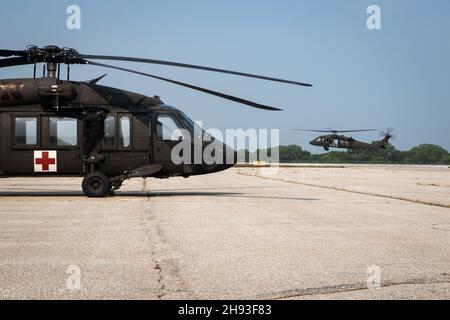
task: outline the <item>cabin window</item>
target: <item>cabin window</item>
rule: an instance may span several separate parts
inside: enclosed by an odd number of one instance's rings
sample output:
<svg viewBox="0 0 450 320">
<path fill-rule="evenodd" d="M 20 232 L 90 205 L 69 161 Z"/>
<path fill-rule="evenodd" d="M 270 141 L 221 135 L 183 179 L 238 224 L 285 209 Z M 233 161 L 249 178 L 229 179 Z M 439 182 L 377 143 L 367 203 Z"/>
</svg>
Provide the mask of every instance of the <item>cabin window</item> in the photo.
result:
<svg viewBox="0 0 450 320">
<path fill-rule="evenodd" d="M 37 117 L 32 117 L 24 118 L 26 117 L 20 118 L 15 118 L 15 141 L 16 145 L 37 145 Z"/>
<path fill-rule="evenodd" d="M 130 146 L 131 142 L 131 132 L 130 117 L 128 116 L 121 116 L 119 119 L 119 147 L 126 148 Z"/>
<path fill-rule="evenodd" d="M 54 117 L 50 117 L 49 121 L 50 129 L 49 127 L 50 139 L 50 146 L 77 146 L 77 119 L 73 118 L 68 118 L 64 117 L 62 118 Z"/>
<path fill-rule="evenodd" d="M 104 121 L 104 132 L 105 132 L 103 144 L 105 148 L 115 148 L 116 139 L 115 126 L 115 120 L 114 116 L 107 116 Z"/>
<path fill-rule="evenodd" d="M 179 141 L 183 136 L 182 132 L 182 128 L 177 120 L 173 116 L 169 115 L 159 115 L 157 119 L 156 133 L 158 140 L 171 141 Z"/>
</svg>

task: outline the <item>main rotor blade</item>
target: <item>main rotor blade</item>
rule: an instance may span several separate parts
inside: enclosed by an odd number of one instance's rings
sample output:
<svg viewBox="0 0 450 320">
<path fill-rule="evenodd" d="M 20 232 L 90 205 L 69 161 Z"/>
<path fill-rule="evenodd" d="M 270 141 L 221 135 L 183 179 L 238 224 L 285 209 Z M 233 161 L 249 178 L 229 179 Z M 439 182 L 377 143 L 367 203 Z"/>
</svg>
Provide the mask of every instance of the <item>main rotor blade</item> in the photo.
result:
<svg viewBox="0 0 450 320">
<path fill-rule="evenodd" d="M 174 62 L 159 60 L 128 57 L 116 56 L 94 55 L 82 55 L 81 53 L 80 57 L 85 59 L 104 60 L 126 61 L 131 62 L 137 62 L 155 64 L 186 68 L 215 72 L 235 75 L 265 80 L 296 85 L 312 87 L 312 85 L 310 84 L 295 81 L 282 79 L 259 75 L 228 70 L 216 68 L 202 66 L 183 63 Z"/>
<path fill-rule="evenodd" d="M 0 56 L 5 57 L 15 56 L 19 56 L 23 57 L 27 56 L 27 54 L 26 52 L 22 50 L 23 51 L 13 50 L 6 50 L 0 49 Z"/>
<path fill-rule="evenodd" d="M 378 129 L 362 129 L 360 130 L 347 130 L 339 131 L 339 130 L 335 132 L 345 133 L 356 132 L 369 132 L 378 131 Z"/>
<path fill-rule="evenodd" d="M 344 133 L 359 132 L 363 132 L 378 131 L 378 129 L 371 129 L 353 130 L 331 130 L 333 129 L 327 130 L 319 130 L 301 129 L 293 129 L 291 130 L 297 131 L 301 131 L 316 132 L 335 133 Z"/>
<path fill-rule="evenodd" d="M 22 65 L 31 64 L 31 62 L 29 62 L 27 58 L 23 57 L 16 57 L 12 58 L 0 59 L 0 68 L 6 67 L 17 66 Z"/>
<path fill-rule="evenodd" d="M 322 132 L 326 133 L 333 132 L 335 131 L 325 130 L 318 130 L 302 129 L 291 129 L 294 131 L 300 131 L 315 132 Z"/>
<path fill-rule="evenodd" d="M 281 109 L 265 105 L 260 104 L 247 100 L 222 93 L 204 88 L 181 82 L 166 78 L 161 77 L 154 75 L 142 72 L 124 68 L 105 64 L 93 62 L 85 59 L 86 64 L 92 65 L 114 69 L 122 71 L 129 72 L 149 77 L 167 82 L 185 87 L 205 93 L 216 96 L 239 103 L 247 105 L 256 108 L 273 111 L 279 111 L 283 109 Z"/>
</svg>

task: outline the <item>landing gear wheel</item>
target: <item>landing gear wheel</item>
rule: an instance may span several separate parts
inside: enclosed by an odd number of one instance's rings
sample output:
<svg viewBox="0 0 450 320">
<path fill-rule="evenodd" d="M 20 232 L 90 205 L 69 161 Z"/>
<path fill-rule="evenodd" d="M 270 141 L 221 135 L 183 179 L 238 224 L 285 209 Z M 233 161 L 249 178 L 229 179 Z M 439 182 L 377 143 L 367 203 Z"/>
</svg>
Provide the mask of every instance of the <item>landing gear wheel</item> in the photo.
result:
<svg viewBox="0 0 450 320">
<path fill-rule="evenodd" d="M 102 197 L 106 196 L 111 188 L 111 184 L 108 177 L 104 173 L 97 171 L 98 172 L 93 172 L 86 175 L 83 180 L 82 184 L 82 188 L 85 195 L 89 197 Z"/>
</svg>

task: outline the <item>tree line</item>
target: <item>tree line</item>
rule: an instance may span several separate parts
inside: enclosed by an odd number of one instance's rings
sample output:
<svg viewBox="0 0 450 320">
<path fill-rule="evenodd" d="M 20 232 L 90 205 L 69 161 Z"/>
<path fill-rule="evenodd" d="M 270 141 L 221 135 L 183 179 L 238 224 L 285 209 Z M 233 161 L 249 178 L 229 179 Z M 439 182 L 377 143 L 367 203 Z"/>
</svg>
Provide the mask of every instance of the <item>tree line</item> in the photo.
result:
<svg viewBox="0 0 450 320">
<path fill-rule="evenodd" d="M 439 164 L 450 165 L 450 153 L 445 149 L 437 145 L 429 144 L 422 144 L 412 148 L 407 151 L 399 151 L 392 144 L 387 144 L 386 149 L 376 150 L 359 150 L 333 151 L 321 154 L 313 154 L 309 151 L 303 150 L 301 146 L 293 145 L 281 146 L 277 147 L 279 152 L 279 161 L 282 163 L 361 163 L 378 164 Z M 252 154 L 246 150 L 241 150 L 237 153 L 243 158 L 245 156 L 246 162 L 253 159 L 264 160 L 259 158 L 259 151 Z M 261 152 L 271 157 L 271 150 L 264 150 Z"/>
</svg>

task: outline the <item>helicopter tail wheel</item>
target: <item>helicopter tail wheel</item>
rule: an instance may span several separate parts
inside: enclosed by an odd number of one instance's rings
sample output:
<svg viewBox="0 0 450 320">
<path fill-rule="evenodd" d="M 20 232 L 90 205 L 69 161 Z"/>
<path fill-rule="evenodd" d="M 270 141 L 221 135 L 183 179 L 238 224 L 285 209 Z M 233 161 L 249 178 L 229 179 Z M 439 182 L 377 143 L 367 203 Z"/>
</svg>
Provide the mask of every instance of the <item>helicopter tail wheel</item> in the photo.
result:
<svg viewBox="0 0 450 320">
<path fill-rule="evenodd" d="M 111 188 L 111 184 L 108 177 L 102 172 L 97 171 L 87 174 L 84 178 L 82 184 L 82 188 L 84 193 L 89 197 L 103 197 L 107 195 Z"/>
</svg>

